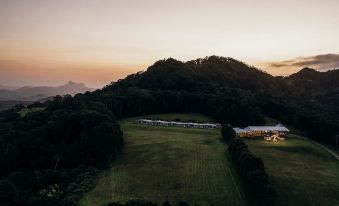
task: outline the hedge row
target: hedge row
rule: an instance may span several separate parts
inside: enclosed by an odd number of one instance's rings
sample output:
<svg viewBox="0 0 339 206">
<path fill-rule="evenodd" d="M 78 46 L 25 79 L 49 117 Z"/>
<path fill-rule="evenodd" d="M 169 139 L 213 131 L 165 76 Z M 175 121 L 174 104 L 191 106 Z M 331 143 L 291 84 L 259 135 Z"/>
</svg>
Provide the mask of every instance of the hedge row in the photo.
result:
<svg viewBox="0 0 339 206">
<path fill-rule="evenodd" d="M 229 145 L 228 149 L 230 154 L 237 169 L 245 183 L 250 194 L 256 204 L 260 206 L 270 206 L 275 205 L 275 199 L 277 194 L 274 188 L 270 182 L 263 163 L 262 159 L 255 156 L 249 151 L 248 147 L 245 142 L 240 139 L 232 139 Z"/>
</svg>

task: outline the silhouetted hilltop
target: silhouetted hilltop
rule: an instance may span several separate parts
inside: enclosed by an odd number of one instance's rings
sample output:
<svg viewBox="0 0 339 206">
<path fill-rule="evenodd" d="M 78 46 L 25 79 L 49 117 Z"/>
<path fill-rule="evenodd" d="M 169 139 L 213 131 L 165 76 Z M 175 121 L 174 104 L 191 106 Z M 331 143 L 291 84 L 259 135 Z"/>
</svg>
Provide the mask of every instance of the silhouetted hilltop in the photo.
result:
<svg viewBox="0 0 339 206">
<path fill-rule="evenodd" d="M 304 90 L 311 90 L 314 92 L 322 92 L 337 91 L 339 87 L 339 70 L 332 70 L 324 72 L 320 72 L 310 68 L 304 68 L 298 72 L 287 77 L 285 79 L 294 85 Z"/>
<path fill-rule="evenodd" d="M 215 56 L 209 56 L 211 57 L 202 58 L 186 62 L 182 62 L 171 58 L 158 61 L 148 68 L 147 71 L 130 75 L 126 78 L 119 81 L 117 85 L 134 86 L 146 89 L 159 90 L 180 90 L 197 91 L 214 89 L 217 87 L 237 88 L 247 90 L 269 90 L 281 88 L 287 88 L 287 84 L 279 78 L 276 78 L 254 67 L 248 65 L 235 59 Z"/>
</svg>

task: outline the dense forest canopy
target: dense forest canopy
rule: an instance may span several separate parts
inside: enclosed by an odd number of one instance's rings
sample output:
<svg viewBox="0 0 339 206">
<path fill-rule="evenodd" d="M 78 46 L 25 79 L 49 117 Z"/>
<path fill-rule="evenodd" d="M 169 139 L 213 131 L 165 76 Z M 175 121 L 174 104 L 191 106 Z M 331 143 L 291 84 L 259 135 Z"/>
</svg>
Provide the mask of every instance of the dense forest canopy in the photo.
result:
<svg viewBox="0 0 339 206">
<path fill-rule="evenodd" d="M 186 62 L 181 62 L 171 58 L 156 62 L 145 71 L 130 75 L 97 91 L 72 96 L 56 97 L 43 103 L 35 103 L 27 107 L 19 106 L 0 112 L 0 174 L 4 181 L 0 185 L 0 191 L 12 191 L 8 197 L 28 205 L 45 205 L 51 201 L 59 201 L 67 199 L 72 182 L 78 175 L 82 175 L 90 167 L 101 168 L 107 167 L 119 154 L 123 145 L 123 134 L 115 118 L 120 118 L 154 113 L 187 112 L 201 113 L 213 117 L 220 123 L 243 127 L 250 125 L 258 125 L 265 124 L 265 116 L 277 119 L 302 131 L 309 137 L 321 142 L 334 144 L 334 136 L 338 130 L 339 96 L 339 71 L 332 71 L 321 73 L 308 68 L 288 77 L 274 77 L 262 71 L 234 59 L 214 56 L 204 58 Z M 44 196 L 47 186 L 52 184 L 63 185 L 58 195 L 51 196 Z M 31 180 L 27 185 L 19 185 L 17 180 L 24 177 Z M 34 112 L 22 113 L 23 109 L 37 108 L 41 108 Z M 41 182 L 40 176 L 47 177 L 48 181 Z M 28 185 L 37 185 L 33 190 Z M 71 179 L 61 177 L 73 175 Z M 34 194 L 24 196 L 28 192 Z"/>
<path fill-rule="evenodd" d="M 295 74 L 285 78 L 272 76 L 235 59 L 214 56 L 187 62 L 181 62 L 171 58 L 158 61 L 151 66 L 144 72 L 136 73 L 91 94 L 91 98 L 102 100 L 114 114 L 120 117 L 163 112 L 197 112 L 206 114 L 215 118 L 221 123 L 229 123 L 235 126 L 259 125 L 265 123 L 264 116 L 275 118 L 302 131 L 306 135 L 320 141 L 334 144 L 334 135 L 337 131 L 338 127 L 339 97 L 338 93 L 339 85 L 329 86 L 330 82 L 339 79 L 339 74 L 337 70 L 326 72 L 319 72 L 306 68 Z M 313 77 L 311 83 L 315 85 L 310 88 L 308 77 Z"/>
<path fill-rule="evenodd" d="M 19 106 L 10 110 L 1 113 L 0 124 L 0 176 L 4 179 L 0 181 L 0 196 L 5 200 L 14 204 L 25 205 L 56 205 L 62 202 L 66 205 L 70 205 L 72 201 L 76 201 L 82 193 L 86 191 L 89 179 L 93 179 L 96 173 L 91 167 L 100 168 L 107 168 L 120 152 L 123 145 L 122 132 L 112 113 L 102 103 L 69 96 L 57 96 L 54 100 L 43 103 L 36 103 L 28 107 L 38 106 L 44 110 L 28 113 L 23 116 L 18 112 L 24 108 Z"/>
</svg>

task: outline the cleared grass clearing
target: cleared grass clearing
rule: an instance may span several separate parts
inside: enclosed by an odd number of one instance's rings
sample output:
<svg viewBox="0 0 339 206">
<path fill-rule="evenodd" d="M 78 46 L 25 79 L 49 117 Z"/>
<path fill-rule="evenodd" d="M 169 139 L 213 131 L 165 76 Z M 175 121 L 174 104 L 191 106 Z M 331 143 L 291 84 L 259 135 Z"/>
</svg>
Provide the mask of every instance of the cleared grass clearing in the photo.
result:
<svg viewBox="0 0 339 206">
<path fill-rule="evenodd" d="M 267 172 L 276 188 L 279 194 L 278 205 L 282 205 L 291 206 L 295 205 L 320 206 L 330 206 L 339 205 L 339 161 L 338 161 L 320 147 L 308 141 L 307 139 L 291 135 L 285 141 L 281 141 L 277 143 L 273 143 L 267 142 L 261 139 L 245 140 L 252 152 L 263 159 Z"/>
<path fill-rule="evenodd" d="M 121 124 L 124 134 L 126 145 L 121 159 L 113 165 L 111 169 L 98 178 L 95 188 L 84 197 L 80 204 L 84 206 L 95 205 L 101 205 L 109 202 L 116 201 L 124 202 L 132 198 L 140 198 L 155 201 L 161 204 L 167 200 L 175 204 L 181 201 L 185 201 L 190 203 L 190 205 L 196 204 L 203 205 L 247 205 L 237 181 L 237 176 L 233 170 L 225 153 L 225 147 L 220 141 L 219 130 L 196 129 L 150 126 L 133 124 L 132 121 L 136 118 L 122 120 Z M 192 115 L 180 115 L 182 120 L 189 119 L 193 119 L 197 116 Z M 209 121 L 209 119 L 204 119 L 199 115 L 201 121 Z M 168 119 L 178 115 L 172 114 Z"/>
</svg>

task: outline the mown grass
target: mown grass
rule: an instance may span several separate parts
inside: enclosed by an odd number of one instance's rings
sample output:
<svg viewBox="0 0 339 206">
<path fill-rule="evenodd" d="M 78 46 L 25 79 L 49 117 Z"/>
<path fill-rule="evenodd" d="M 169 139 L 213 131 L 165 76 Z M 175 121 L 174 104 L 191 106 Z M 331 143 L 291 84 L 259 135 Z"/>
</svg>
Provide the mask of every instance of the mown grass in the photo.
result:
<svg viewBox="0 0 339 206">
<path fill-rule="evenodd" d="M 126 145 L 121 159 L 116 162 L 110 170 L 106 172 L 98 178 L 95 188 L 83 198 L 80 204 L 84 206 L 95 205 L 101 205 L 109 202 L 116 201 L 124 202 L 132 198 L 140 198 L 155 201 L 161 204 L 168 199 L 172 204 L 177 204 L 181 201 L 185 201 L 191 204 L 208 205 L 247 205 L 242 193 L 242 189 L 237 182 L 238 178 L 230 164 L 229 159 L 225 154 L 225 147 L 220 141 L 219 130 L 195 129 L 151 126 L 132 124 L 133 118 L 122 120 L 121 124 L 124 134 Z M 199 121 L 210 121 L 200 115 L 179 115 L 183 121 L 187 119 L 199 119 Z M 166 115 L 167 119 L 178 118 L 177 114 Z"/>
<path fill-rule="evenodd" d="M 330 206 L 339 205 L 339 162 L 321 148 L 306 139 L 292 135 L 285 140 L 277 143 L 273 143 L 267 142 L 261 139 L 245 140 L 252 152 L 263 159 L 267 172 L 276 188 L 278 192 L 278 205 L 295 206 L 305 205 L 310 206 Z"/>
<path fill-rule="evenodd" d="M 219 130 L 192 129 L 138 125 L 131 123 L 136 117 L 120 121 L 125 136 L 126 146 L 120 160 L 116 162 L 110 170 L 104 173 L 97 179 L 95 188 L 84 197 L 80 203 L 82 206 L 99 205 L 114 201 L 124 202 L 132 198 L 140 198 L 155 201 L 159 203 L 168 200 L 175 204 L 181 201 L 187 201 L 191 205 L 195 204 L 204 205 L 249 205 L 244 197 L 238 175 L 236 174 L 224 145 L 220 143 Z M 245 140 L 252 152 L 263 159 L 268 174 L 278 193 L 277 206 L 298 206 L 302 205 L 313 206 L 319 205 L 324 206 L 330 206 L 339 205 L 339 162 L 321 148 L 304 138 L 291 135 L 286 140 L 275 143 L 267 142 L 260 138 Z M 201 115 L 189 114 L 167 114 L 146 116 L 154 119 L 172 120 L 179 117 L 183 121 L 188 121 L 194 119 L 204 122 L 213 122 Z"/>
</svg>

